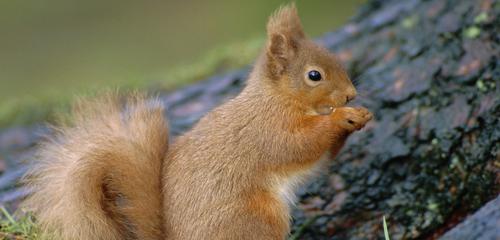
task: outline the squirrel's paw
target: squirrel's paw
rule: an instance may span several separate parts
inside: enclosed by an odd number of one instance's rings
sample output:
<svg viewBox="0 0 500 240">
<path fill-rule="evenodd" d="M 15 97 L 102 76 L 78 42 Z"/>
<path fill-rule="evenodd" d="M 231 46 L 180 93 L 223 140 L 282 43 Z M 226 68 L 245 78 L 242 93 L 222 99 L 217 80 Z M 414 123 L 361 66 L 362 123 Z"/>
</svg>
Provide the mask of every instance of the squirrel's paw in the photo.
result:
<svg viewBox="0 0 500 240">
<path fill-rule="evenodd" d="M 366 124 L 370 120 L 371 120 L 373 116 L 371 112 L 369 112 L 366 108 L 362 107 L 342 107 L 334 110 L 333 114 L 334 120 L 342 128 L 350 132 L 362 129 Z"/>
</svg>

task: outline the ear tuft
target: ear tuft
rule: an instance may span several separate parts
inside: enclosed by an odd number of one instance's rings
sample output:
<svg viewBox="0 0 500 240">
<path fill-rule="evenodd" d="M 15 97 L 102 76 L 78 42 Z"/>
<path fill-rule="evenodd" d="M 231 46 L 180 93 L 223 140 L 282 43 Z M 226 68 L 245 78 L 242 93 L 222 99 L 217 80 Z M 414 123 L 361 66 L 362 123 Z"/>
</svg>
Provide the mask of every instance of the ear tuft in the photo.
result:
<svg viewBox="0 0 500 240">
<path fill-rule="evenodd" d="M 298 15 L 297 9 L 294 2 L 290 4 L 282 6 L 273 14 L 271 16 L 268 22 L 267 27 L 268 36 L 272 36 L 274 34 L 282 34 L 286 37 L 292 39 L 297 39 L 305 37 L 300 19 Z"/>
</svg>

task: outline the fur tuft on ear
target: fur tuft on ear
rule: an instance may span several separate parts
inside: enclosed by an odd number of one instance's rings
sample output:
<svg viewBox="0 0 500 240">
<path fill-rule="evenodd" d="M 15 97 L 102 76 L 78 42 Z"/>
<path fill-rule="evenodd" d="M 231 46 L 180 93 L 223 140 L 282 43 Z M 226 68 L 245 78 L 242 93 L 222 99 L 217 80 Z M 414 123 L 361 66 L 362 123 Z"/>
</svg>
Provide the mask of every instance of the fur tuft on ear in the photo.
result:
<svg viewBox="0 0 500 240">
<path fill-rule="evenodd" d="M 275 13 L 271 15 L 267 25 L 267 30 L 268 36 L 272 36 L 274 34 L 284 34 L 287 38 L 296 39 L 304 38 L 305 36 L 300 19 L 298 15 L 297 9 L 294 2 L 290 4 L 280 7 Z"/>
</svg>

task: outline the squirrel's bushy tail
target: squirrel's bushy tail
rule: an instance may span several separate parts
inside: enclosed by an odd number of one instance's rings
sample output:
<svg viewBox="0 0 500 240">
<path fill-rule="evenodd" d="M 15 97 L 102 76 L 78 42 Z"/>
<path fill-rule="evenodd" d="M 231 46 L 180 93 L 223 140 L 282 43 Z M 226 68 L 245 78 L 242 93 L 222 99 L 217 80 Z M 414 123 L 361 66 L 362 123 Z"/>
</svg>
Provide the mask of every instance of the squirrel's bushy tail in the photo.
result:
<svg viewBox="0 0 500 240">
<path fill-rule="evenodd" d="M 159 100 L 152 100 L 137 94 L 122 99 L 116 94 L 109 94 L 93 100 L 81 100 L 74 106 L 72 118 L 54 129 L 55 134 L 41 145 L 37 161 L 24 180 L 33 192 L 24 202 L 24 208 L 33 211 L 43 231 L 63 239 L 113 240 L 124 239 L 162 239 L 162 195 L 161 177 L 162 165 L 168 146 L 168 132 L 167 123 L 163 115 L 163 108 Z"/>
</svg>

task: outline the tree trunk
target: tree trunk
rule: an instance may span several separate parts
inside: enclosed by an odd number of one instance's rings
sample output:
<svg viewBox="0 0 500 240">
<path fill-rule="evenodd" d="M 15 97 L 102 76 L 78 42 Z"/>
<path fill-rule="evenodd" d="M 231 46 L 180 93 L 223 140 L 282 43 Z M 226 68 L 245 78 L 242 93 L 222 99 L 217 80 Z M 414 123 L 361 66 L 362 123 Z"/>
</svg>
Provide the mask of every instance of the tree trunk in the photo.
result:
<svg viewBox="0 0 500 240">
<path fill-rule="evenodd" d="M 302 193 L 294 227 L 297 239 L 374 239 L 383 237 L 382 216 L 387 216 L 389 229 L 392 239 L 434 239 L 499 193 L 500 173 L 500 63 L 499 59 L 500 3 L 491 0 L 463 1 L 444 0 L 424 1 L 370 1 L 351 23 L 322 39 L 344 62 L 353 79 L 361 83 L 359 103 L 375 112 L 375 120 L 363 131 L 352 136 L 344 151 L 332 164 L 327 175 L 312 184 Z"/>
</svg>

